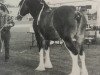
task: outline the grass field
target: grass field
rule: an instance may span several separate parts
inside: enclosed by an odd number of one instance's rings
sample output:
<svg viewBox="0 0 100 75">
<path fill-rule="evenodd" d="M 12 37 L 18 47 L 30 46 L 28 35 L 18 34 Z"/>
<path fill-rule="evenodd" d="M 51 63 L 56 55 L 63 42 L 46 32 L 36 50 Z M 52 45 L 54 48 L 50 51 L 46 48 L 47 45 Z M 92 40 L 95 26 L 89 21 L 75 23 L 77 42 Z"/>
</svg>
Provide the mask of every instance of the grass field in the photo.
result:
<svg viewBox="0 0 100 75">
<path fill-rule="evenodd" d="M 0 75 L 68 75 L 70 73 L 71 69 L 71 58 L 68 52 L 65 48 L 64 46 L 59 45 L 55 45 L 51 46 L 51 60 L 54 67 L 52 68 L 54 69 L 46 69 L 46 71 L 40 72 L 34 70 L 38 65 L 39 61 L 38 48 L 36 46 L 31 49 L 30 50 L 31 40 L 31 35 L 28 33 L 27 32 L 29 31 L 29 27 L 14 27 L 13 29 L 12 27 L 11 33 L 12 35 L 10 43 L 10 59 L 8 63 L 5 63 L 4 60 L 4 50 L 3 53 L 0 53 Z M 87 46 L 83 46 L 85 47 L 86 57 L 86 62 L 87 68 L 89 72 L 89 75 L 100 75 L 100 46 L 98 45 L 94 46 L 96 45 L 92 45 L 88 48 Z M 79 62 L 80 64 L 80 61 Z"/>
</svg>

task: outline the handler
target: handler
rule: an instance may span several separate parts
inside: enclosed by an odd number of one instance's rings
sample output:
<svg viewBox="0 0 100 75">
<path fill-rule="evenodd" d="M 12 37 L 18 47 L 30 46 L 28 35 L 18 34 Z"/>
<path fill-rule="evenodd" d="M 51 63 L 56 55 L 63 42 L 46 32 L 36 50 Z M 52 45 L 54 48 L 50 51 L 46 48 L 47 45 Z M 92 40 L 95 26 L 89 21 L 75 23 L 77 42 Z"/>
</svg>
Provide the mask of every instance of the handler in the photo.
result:
<svg viewBox="0 0 100 75">
<path fill-rule="evenodd" d="M 11 27 L 13 27 L 16 24 L 13 22 L 13 17 L 12 16 L 9 16 L 9 14 L 6 12 L 5 8 L 3 6 L 0 6 L 0 13 L 2 16 L 1 18 L 3 18 L 4 25 L 1 25 L 1 27 L 0 28 L 1 30 L 0 30 L 0 33 L 1 33 L 1 46 L 3 46 L 3 44 L 2 43 L 4 43 L 4 47 L 5 47 L 5 61 L 7 62 L 9 58 L 9 42 L 10 42 L 10 37 L 11 37 L 10 31 Z M 3 24 L 3 23 L 0 23 L 0 24 Z M 1 22 L 1 21 L 0 22 Z M 2 47 L 1 48 L 2 48 Z M 2 49 L 1 50 L 2 50 Z"/>
</svg>

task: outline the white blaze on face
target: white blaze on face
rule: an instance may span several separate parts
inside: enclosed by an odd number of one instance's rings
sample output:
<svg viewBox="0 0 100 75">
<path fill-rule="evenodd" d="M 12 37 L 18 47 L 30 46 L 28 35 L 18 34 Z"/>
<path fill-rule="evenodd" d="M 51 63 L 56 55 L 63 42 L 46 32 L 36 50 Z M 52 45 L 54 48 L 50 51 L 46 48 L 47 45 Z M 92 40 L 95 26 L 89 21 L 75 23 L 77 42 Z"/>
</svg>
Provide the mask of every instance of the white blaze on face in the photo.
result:
<svg viewBox="0 0 100 75">
<path fill-rule="evenodd" d="M 35 69 L 39 71 L 44 71 L 45 70 L 44 61 L 43 53 L 43 49 L 41 49 L 39 55 L 40 55 L 40 59 L 39 66 Z"/>
<path fill-rule="evenodd" d="M 53 68 L 50 58 L 50 48 L 47 48 L 49 49 L 45 51 L 46 55 L 45 56 L 45 68 Z"/>
</svg>

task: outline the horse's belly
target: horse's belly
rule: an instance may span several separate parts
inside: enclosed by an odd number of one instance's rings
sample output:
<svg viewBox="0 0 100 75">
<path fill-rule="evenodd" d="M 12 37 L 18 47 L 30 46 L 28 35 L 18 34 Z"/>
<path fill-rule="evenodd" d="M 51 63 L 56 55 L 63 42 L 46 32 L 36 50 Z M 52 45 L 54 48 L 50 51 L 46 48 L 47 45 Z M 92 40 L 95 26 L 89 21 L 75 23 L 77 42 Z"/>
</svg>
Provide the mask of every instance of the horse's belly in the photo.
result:
<svg viewBox="0 0 100 75">
<path fill-rule="evenodd" d="M 54 28 L 50 27 L 49 27 L 44 30 L 46 30 L 45 33 L 45 39 L 50 40 L 51 40 L 55 41 L 60 39 L 60 37 L 56 30 Z"/>
</svg>

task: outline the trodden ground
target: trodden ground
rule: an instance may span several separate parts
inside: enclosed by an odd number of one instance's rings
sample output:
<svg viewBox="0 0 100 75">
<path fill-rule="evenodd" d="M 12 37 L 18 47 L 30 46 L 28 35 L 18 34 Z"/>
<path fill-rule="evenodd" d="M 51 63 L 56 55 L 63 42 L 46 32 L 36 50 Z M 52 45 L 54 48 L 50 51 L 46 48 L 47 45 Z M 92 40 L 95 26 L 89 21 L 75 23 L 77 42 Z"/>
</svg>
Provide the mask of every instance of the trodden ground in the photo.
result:
<svg viewBox="0 0 100 75">
<path fill-rule="evenodd" d="M 45 69 L 47 70 L 42 72 L 36 71 L 35 72 L 35 68 L 38 66 L 39 60 L 38 48 L 36 46 L 31 49 L 30 50 L 31 40 L 31 35 L 28 33 L 27 32 L 29 31 L 29 27 L 28 26 L 22 27 L 18 26 L 20 27 L 16 27 L 12 28 L 11 33 L 12 35 L 10 43 L 10 59 L 8 63 L 5 63 L 4 60 L 4 50 L 3 53 L 0 53 L 0 75 L 68 75 L 70 73 L 71 69 L 71 58 L 68 51 L 67 51 L 63 45 L 62 46 L 60 45 L 55 45 L 51 46 L 51 60 L 53 65 L 53 69 Z M 100 75 L 100 45 L 92 45 L 88 48 L 87 46 L 83 46 L 85 47 L 86 57 L 86 62 L 87 68 L 89 72 L 89 75 Z M 79 62 L 80 64 L 80 61 Z"/>
</svg>

